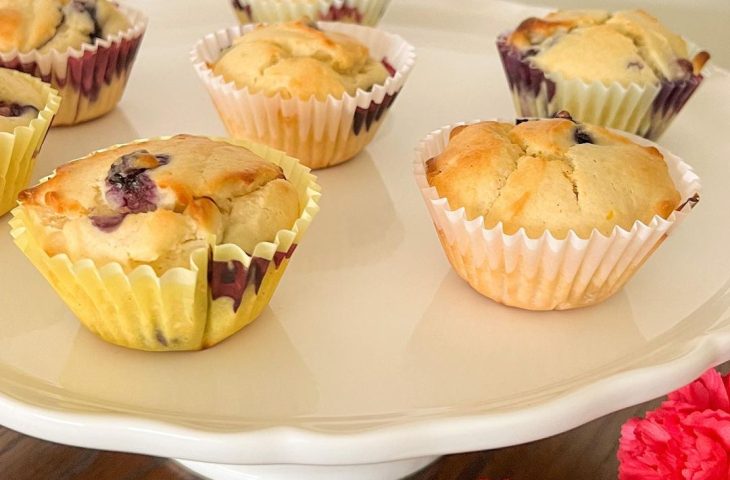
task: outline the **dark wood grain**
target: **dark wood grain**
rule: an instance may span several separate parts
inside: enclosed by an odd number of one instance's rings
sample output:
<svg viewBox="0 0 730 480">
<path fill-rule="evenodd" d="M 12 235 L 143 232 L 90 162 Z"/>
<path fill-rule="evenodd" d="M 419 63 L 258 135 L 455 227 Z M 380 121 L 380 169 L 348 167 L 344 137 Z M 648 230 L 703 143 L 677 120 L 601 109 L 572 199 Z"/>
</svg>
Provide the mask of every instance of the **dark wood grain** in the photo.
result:
<svg viewBox="0 0 730 480">
<path fill-rule="evenodd" d="M 616 450 L 621 425 L 630 417 L 639 416 L 659 405 L 661 398 L 619 411 L 562 434 L 538 441 L 506 448 L 446 456 L 406 480 L 615 480 L 617 469 Z M 161 458 L 70 447 L 40 440 L 0 427 L 0 480 L 199 480 L 198 476 L 186 471 L 171 460 Z M 730 361 L 719 368 L 724 373 L 730 371 Z"/>
</svg>

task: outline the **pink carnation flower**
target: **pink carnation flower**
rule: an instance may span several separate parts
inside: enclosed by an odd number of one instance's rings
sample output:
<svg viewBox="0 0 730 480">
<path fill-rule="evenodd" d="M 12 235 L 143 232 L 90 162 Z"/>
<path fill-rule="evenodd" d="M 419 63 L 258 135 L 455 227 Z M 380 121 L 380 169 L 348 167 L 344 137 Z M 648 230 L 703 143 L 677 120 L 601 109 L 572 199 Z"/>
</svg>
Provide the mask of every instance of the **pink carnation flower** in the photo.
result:
<svg viewBox="0 0 730 480">
<path fill-rule="evenodd" d="M 725 480 L 730 478 L 730 376 L 723 377 L 712 368 L 696 381 L 670 394 L 658 409 L 647 413 L 644 419 L 637 418 L 631 419 L 622 426 L 618 453 L 619 465 L 619 480 Z"/>
</svg>

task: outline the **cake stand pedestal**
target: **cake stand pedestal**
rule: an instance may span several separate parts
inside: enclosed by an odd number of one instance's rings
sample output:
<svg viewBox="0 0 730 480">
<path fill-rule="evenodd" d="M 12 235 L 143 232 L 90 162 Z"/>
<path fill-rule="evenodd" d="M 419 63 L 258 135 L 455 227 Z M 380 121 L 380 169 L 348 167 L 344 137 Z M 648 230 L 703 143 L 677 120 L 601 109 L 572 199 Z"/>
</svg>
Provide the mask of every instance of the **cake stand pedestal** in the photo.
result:
<svg viewBox="0 0 730 480">
<path fill-rule="evenodd" d="M 275 465 L 234 465 L 218 464 L 184 460 L 175 460 L 182 466 L 195 473 L 211 480 L 374 480 L 396 480 L 418 471 L 437 460 L 440 456 L 427 456 L 390 462 L 355 465 Z"/>
</svg>

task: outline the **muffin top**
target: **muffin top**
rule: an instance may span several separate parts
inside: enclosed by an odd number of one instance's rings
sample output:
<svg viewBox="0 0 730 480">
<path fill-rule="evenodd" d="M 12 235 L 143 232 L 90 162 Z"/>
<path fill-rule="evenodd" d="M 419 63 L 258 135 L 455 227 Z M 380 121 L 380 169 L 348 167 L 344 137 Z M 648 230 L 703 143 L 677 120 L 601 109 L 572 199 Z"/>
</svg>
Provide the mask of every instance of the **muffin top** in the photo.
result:
<svg viewBox="0 0 730 480">
<path fill-rule="evenodd" d="M 37 118 L 40 110 L 44 107 L 46 99 L 34 78 L 12 70 L 0 68 L 0 132 L 12 133 L 16 127 L 30 124 L 31 120 Z"/>
<path fill-rule="evenodd" d="M 515 47 L 536 67 L 548 73 L 559 73 L 567 79 L 578 79 L 589 81 L 653 84 L 687 78 L 699 74 L 709 55 L 705 52 L 698 53 L 691 61 L 688 57 L 688 47 L 683 39 L 669 30 L 655 18 L 642 10 L 630 10 L 613 13 L 597 10 L 573 10 L 554 12 L 543 18 L 530 18 L 522 22 L 518 28 L 508 36 L 507 42 Z"/>
<path fill-rule="evenodd" d="M 435 187 L 440 197 L 445 197 L 453 210 L 464 208 L 468 220 L 483 216 L 485 228 L 492 228 L 502 221 L 505 233 L 513 234 L 523 227 L 529 238 L 538 238 L 547 230 L 556 238 L 565 238 L 572 229 L 580 238 L 588 238 L 594 229 L 608 236 L 616 225 L 629 231 L 636 220 L 649 224 L 655 214 L 666 219 L 677 207 L 681 199 L 672 181 L 664 158 L 656 148 L 641 146 L 602 127 L 577 123 L 568 118 L 522 121 L 517 125 L 490 121 L 454 128 L 445 151 L 425 164 L 428 183 Z"/>
<path fill-rule="evenodd" d="M 61 166 L 50 180 L 20 193 L 19 200 L 29 218 L 28 226 L 49 256 L 66 253 L 73 262 L 88 257 L 100 265 L 116 261 L 128 272 L 140 265 L 149 264 L 159 275 L 174 267 L 189 268 L 192 251 L 215 244 L 234 243 L 250 254 L 258 242 L 273 241 L 278 230 L 291 228 L 300 214 L 297 191 L 278 167 L 242 147 L 202 137 L 179 135 L 166 140 L 154 140 L 122 146 L 88 156 Z"/>
<path fill-rule="evenodd" d="M 84 44 L 93 44 L 97 38 L 107 38 L 131 27 L 129 21 L 116 4 L 107 0 L 0 0 L 0 51 L 18 50 L 24 52 L 37 49 L 43 54 L 53 50 L 64 51 L 69 48 L 79 48 Z"/>
<path fill-rule="evenodd" d="M 247 88 L 252 92 L 261 92 L 267 95 L 280 94 L 284 99 L 295 98 L 306 100 L 313 96 L 318 100 L 324 100 L 330 95 L 338 99 L 347 94 L 354 95 L 358 89 L 369 90 L 374 84 L 383 84 L 389 75 L 381 60 L 371 58 L 367 47 L 356 40 L 340 33 L 323 31 L 300 20 L 284 23 L 261 26 L 237 38 L 233 44 L 212 67 L 215 74 L 222 76 L 226 82 L 233 82 L 239 88 Z"/>
</svg>

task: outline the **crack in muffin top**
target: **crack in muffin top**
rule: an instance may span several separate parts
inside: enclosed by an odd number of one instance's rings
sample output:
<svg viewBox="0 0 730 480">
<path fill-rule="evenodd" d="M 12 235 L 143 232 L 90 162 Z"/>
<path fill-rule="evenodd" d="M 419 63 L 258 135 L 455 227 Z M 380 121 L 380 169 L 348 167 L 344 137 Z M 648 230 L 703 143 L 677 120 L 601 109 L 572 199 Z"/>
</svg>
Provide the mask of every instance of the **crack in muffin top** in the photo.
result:
<svg viewBox="0 0 730 480">
<path fill-rule="evenodd" d="M 59 167 L 52 179 L 20 193 L 19 200 L 30 220 L 28 227 L 49 256 L 65 253 L 74 261 L 89 257 L 99 265 L 117 261 L 127 272 L 140 265 L 150 265 L 159 275 L 172 267 L 189 267 L 192 251 L 215 244 L 235 243 L 250 255 L 258 242 L 272 241 L 279 230 L 291 228 L 300 214 L 298 192 L 285 177 L 281 168 L 242 147 L 202 137 L 178 135 L 166 140 L 152 140 L 95 153 Z"/>
<path fill-rule="evenodd" d="M 131 28 L 131 24 L 115 3 L 108 0 L 0 0 L 0 51 L 11 51 L 16 49 L 25 52 L 37 49 L 43 54 L 53 50 L 64 51 L 69 48 L 79 48 L 84 44 L 93 44 L 97 38 L 105 38 Z"/>
<path fill-rule="evenodd" d="M 630 10 L 613 13 L 600 10 L 566 10 L 552 13 L 543 18 L 529 18 L 521 23 L 509 36 L 507 41 L 521 52 L 536 67 L 547 73 L 559 73 L 567 79 L 580 79 L 584 81 L 619 82 L 625 85 L 632 83 L 651 84 L 688 78 L 699 74 L 710 55 L 706 52 L 699 52 L 690 61 L 686 42 L 681 37 L 668 29 L 654 17 L 641 10 Z"/>
<path fill-rule="evenodd" d="M 358 89 L 367 90 L 378 84 L 383 84 L 389 75 L 381 60 L 372 58 L 367 47 L 355 39 L 336 32 L 325 32 L 300 20 L 270 25 L 262 25 L 238 38 L 234 42 L 211 67 L 216 75 L 222 76 L 226 82 L 232 82 L 239 88 L 247 88 L 252 92 L 260 92 L 271 96 L 279 94 L 285 99 L 294 98 L 306 100 L 313 96 L 318 100 L 324 100 L 330 95 L 338 99 L 347 94 L 354 95 Z"/>
<path fill-rule="evenodd" d="M 444 151 L 426 163 L 426 172 L 429 184 L 435 187 L 440 197 L 445 197 L 453 210 L 464 208 L 468 220 L 483 216 L 485 228 L 492 228 L 502 221 L 505 234 L 513 234 L 523 227 L 529 238 L 539 238 L 546 230 L 559 239 L 565 238 L 572 229 L 580 238 L 588 238 L 594 229 L 608 236 L 616 225 L 629 231 L 636 220 L 648 224 L 656 214 L 666 219 L 678 205 L 681 198 L 672 181 L 664 158 L 656 148 L 640 146 L 601 127 L 577 123 L 569 119 L 550 119 L 523 121 L 517 125 L 490 121 L 455 128 Z"/>
</svg>

